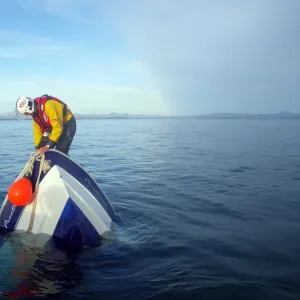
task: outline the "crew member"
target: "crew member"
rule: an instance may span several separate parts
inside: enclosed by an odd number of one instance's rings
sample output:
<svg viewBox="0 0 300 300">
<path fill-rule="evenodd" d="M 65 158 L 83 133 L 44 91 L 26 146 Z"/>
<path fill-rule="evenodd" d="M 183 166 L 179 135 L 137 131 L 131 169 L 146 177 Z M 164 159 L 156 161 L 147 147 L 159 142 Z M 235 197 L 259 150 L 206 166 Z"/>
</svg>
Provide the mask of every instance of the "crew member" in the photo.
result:
<svg viewBox="0 0 300 300">
<path fill-rule="evenodd" d="M 16 102 L 16 108 L 19 113 L 26 116 L 32 116 L 33 122 L 33 131 L 34 143 L 36 150 L 39 149 L 39 154 L 42 155 L 50 149 L 55 148 L 68 156 L 69 149 L 76 132 L 76 120 L 74 115 L 68 106 L 58 98 L 46 94 L 33 99 L 22 95 Z"/>
</svg>

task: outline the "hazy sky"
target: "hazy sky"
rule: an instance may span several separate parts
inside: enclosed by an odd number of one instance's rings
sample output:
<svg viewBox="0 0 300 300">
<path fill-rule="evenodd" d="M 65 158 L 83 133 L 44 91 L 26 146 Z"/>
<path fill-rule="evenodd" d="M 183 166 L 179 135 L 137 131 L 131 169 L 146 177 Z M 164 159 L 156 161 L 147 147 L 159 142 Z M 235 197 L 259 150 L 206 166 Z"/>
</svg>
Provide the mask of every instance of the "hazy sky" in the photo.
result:
<svg viewBox="0 0 300 300">
<path fill-rule="evenodd" d="M 0 0 L 0 112 L 12 111 L 19 95 L 37 96 L 47 93 L 57 96 L 68 103 L 75 112 L 118 112 L 159 114 L 191 114 L 217 112 L 278 112 L 284 110 L 300 113 L 300 0 L 215 0 L 211 1 L 189 0 Z"/>
</svg>

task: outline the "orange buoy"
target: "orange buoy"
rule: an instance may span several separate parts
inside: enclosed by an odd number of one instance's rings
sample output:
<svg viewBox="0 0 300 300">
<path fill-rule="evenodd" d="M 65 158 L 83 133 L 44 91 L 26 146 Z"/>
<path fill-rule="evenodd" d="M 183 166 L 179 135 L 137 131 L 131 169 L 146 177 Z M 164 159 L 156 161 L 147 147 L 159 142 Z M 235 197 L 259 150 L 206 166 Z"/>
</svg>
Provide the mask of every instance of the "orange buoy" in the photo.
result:
<svg viewBox="0 0 300 300">
<path fill-rule="evenodd" d="M 10 187 L 8 191 L 8 198 L 13 205 L 20 206 L 24 206 L 28 204 L 32 201 L 33 192 L 32 185 L 31 181 L 27 178 L 20 178 L 20 179 L 14 182 Z"/>
</svg>

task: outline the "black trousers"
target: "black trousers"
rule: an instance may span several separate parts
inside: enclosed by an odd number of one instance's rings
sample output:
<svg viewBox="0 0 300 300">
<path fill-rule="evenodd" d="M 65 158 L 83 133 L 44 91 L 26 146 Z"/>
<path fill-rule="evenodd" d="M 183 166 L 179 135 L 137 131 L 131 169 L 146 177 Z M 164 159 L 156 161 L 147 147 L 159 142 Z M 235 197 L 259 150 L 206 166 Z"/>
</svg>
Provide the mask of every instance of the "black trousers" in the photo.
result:
<svg viewBox="0 0 300 300">
<path fill-rule="evenodd" d="M 70 147 L 72 143 L 74 136 L 76 132 L 76 120 L 73 116 L 69 121 L 68 123 L 64 124 L 64 128 L 61 136 L 56 144 L 55 148 L 63 153 L 68 155 Z M 48 137 L 43 137 L 39 144 L 38 149 L 46 145 L 48 141 Z"/>
</svg>

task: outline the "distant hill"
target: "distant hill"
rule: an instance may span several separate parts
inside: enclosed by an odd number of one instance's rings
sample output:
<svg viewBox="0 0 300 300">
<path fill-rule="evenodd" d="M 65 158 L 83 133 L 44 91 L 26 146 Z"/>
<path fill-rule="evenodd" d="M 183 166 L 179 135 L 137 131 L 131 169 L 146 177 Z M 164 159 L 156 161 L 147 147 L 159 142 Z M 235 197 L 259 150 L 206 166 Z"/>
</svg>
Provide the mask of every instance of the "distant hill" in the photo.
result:
<svg viewBox="0 0 300 300">
<path fill-rule="evenodd" d="M 177 118 L 191 119 L 189 118 L 198 119 L 300 119 L 300 113 L 281 112 L 274 114 L 258 114 L 236 113 L 216 113 L 197 115 L 167 116 L 161 115 L 145 115 L 122 113 L 98 114 L 79 114 L 75 113 L 76 119 L 159 119 L 168 119 L 172 118 L 179 119 Z M 0 113 L 0 120 L 17 120 L 17 115 L 13 112 L 9 112 L 5 113 Z M 18 116 L 19 119 L 31 120 L 31 118 L 26 117 L 22 116 Z"/>
<path fill-rule="evenodd" d="M 281 113 L 269 114 L 265 114 L 235 113 L 214 113 L 203 115 L 198 115 L 194 116 L 197 118 L 204 119 L 299 119 L 300 117 L 300 113 L 299 113 L 279 112 Z"/>
</svg>

